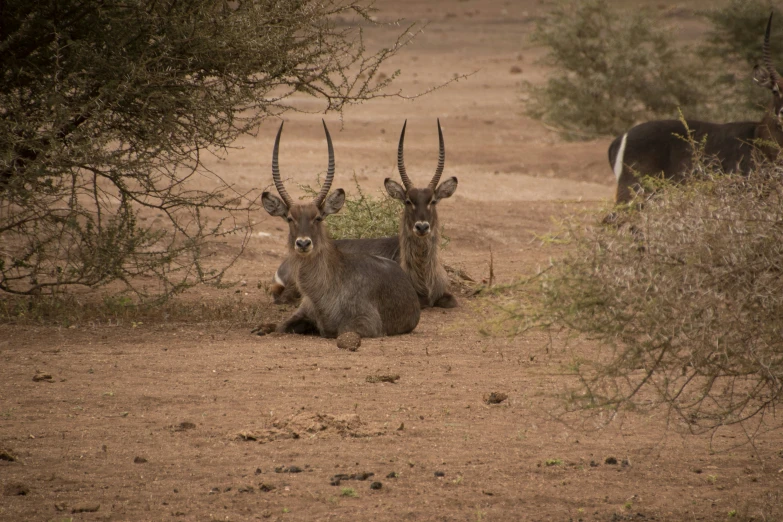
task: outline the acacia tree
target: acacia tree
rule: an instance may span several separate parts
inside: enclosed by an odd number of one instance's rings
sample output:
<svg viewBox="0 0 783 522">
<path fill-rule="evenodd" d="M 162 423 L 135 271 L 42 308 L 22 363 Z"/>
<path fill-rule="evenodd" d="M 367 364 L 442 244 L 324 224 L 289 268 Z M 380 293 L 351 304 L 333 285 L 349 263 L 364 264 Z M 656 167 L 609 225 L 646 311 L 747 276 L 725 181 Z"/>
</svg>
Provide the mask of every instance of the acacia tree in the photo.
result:
<svg viewBox="0 0 783 522">
<path fill-rule="evenodd" d="M 137 276 L 155 276 L 165 296 L 199 282 L 219 281 L 227 266 L 210 268 L 205 261 L 205 245 L 222 235 L 246 232 L 248 213 L 254 209 L 253 198 L 220 181 L 201 164 L 204 152 L 226 149 L 241 134 L 254 131 L 262 120 L 292 109 L 285 101 L 299 91 L 324 100 L 327 110 L 339 111 L 349 104 L 387 95 L 383 90 L 391 80 L 377 82 L 374 76 L 379 66 L 409 41 L 406 30 L 389 47 L 369 53 L 362 43 L 361 24 L 371 23 L 368 8 L 352 0 L 123 0 L 0 0 L 0 291 L 17 294 L 46 294 L 77 285 L 93 287 L 119 280 L 138 291 Z M 137 215 L 148 208 L 166 217 L 159 226 L 143 225 Z M 218 209 L 224 218 L 210 223 L 203 214 Z M 211 182 L 190 183 L 199 176 L 210 176 Z"/>
</svg>

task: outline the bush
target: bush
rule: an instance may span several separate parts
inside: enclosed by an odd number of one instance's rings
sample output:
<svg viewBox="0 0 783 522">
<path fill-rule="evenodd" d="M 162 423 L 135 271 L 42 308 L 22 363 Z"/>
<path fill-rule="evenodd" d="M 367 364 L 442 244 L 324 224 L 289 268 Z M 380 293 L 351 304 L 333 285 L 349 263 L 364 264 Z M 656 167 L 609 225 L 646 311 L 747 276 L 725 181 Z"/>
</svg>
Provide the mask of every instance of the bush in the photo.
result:
<svg viewBox="0 0 783 522">
<path fill-rule="evenodd" d="M 700 68 L 694 66 L 687 53 L 671 44 L 673 38 L 670 32 L 658 28 L 660 24 L 648 11 L 622 15 L 612 9 L 605 0 L 566 0 L 555 3 L 551 11 L 537 21 L 531 40 L 548 48 L 549 53 L 543 62 L 556 68 L 544 86 L 526 86 L 529 97 L 526 103 L 526 113 L 555 127 L 568 139 L 590 138 L 606 134 L 619 134 L 640 121 L 662 117 L 676 117 L 677 109 L 681 108 L 687 116 L 699 114 L 705 95 L 705 75 Z"/>
<path fill-rule="evenodd" d="M 202 155 L 226 150 L 240 134 L 253 133 L 263 119 L 293 109 L 285 102 L 291 95 L 302 92 L 321 99 L 325 110 L 341 110 L 345 105 L 381 96 L 391 77 L 377 82 L 377 68 L 408 41 L 408 31 L 389 46 L 368 54 L 361 39 L 360 25 L 370 23 L 370 11 L 353 0 L 220 2 L 205 0 L 104 2 L 7 0 L 0 4 L 2 66 L 0 85 L 0 291 L 25 295 L 50 295 L 71 287 L 98 287 L 118 280 L 142 295 L 160 292 L 165 296 L 201 282 L 218 282 L 241 248 L 228 261 L 209 259 L 210 242 L 232 233 L 247 236 L 251 212 L 257 211 L 256 196 L 226 184 L 202 166 Z"/>
<path fill-rule="evenodd" d="M 581 411 L 615 410 L 626 407 L 644 410 L 663 405 L 693 431 L 711 430 L 734 423 L 757 423 L 748 433 L 782 424 L 772 414 L 783 398 L 783 167 L 764 164 L 748 176 L 724 175 L 712 166 L 700 164 L 701 178 L 686 185 L 667 186 L 665 191 L 648 197 L 640 210 L 627 211 L 616 226 L 585 226 L 583 220 L 571 220 L 565 232 L 573 250 L 540 274 L 512 288 L 511 295 L 516 307 L 505 304 L 504 323 L 518 332 L 537 327 L 567 333 L 567 339 L 590 339 L 599 343 L 597 354 L 575 356 L 572 367 L 579 383 L 570 390 L 568 408 Z"/>
<path fill-rule="evenodd" d="M 354 173 L 353 179 L 356 192 L 347 194 L 344 206 L 340 212 L 329 217 L 328 222 L 328 228 L 330 236 L 335 239 L 346 239 L 377 238 L 397 235 L 399 231 L 399 217 L 401 209 L 400 203 L 389 196 L 384 192 L 376 198 L 366 194 L 362 189 Z M 306 198 L 313 198 L 320 189 L 320 179 L 316 190 L 308 185 L 302 185 Z"/>
<path fill-rule="evenodd" d="M 562 0 L 538 22 L 531 38 L 534 43 L 548 47 L 549 53 L 543 62 L 554 67 L 555 71 L 544 86 L 525 86 L 529 97 L 526 103 L 527 114 L 559 130 L 565 139 L 580 139 L 619 134 L 636 124 L 646 120 L 676 117 L 678 108 L 689 118 L 720 121 L 760 120 L 760 111 L 770 103 L 767 90 L 759 88 L 751 79 L 753 67 L 760 62 L 764 29 L 770 13 L 775 13 L 771 38 L 771 50 L 775 64 L 783 64 L 783 11 L 770 0 L 731 0 L 727 5 L 703 13 L 711 26 L 697 52 L 684 46 L 673 47 L 674 35 L 661 27 L 661 21 L 645 12 L 625 13 L 611 9 L 605 0 Z"/>
<path fill-rule="evenodd" d="M 712 25 L 699 51 L 701 55 L 707 59 L 714 78 L 710 98 L 715 101 L 715 109 L 719 118 L 725 121 L 731 121 L 747 119 L 759 120 L 759 110 L 765 108 L 769 102 L 768 90 L 759 88 L 750 78 L 753 67 L 761 62 L 761 49 L 764 31 L 770 13 L 774 14 L 770 42 L 773 61 L 778 66 L 783 65 L 783 12 L 770 0 L 731 0 L 726 6 L 708 11 L 704 14 Z"/>
</svg>

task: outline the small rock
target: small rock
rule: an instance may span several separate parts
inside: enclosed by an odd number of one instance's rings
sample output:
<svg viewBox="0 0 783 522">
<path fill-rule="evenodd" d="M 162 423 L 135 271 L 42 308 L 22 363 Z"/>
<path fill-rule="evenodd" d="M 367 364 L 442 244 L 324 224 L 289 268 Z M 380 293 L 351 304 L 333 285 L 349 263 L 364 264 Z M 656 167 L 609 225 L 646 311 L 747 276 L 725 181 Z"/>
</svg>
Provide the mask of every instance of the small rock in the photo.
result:
<svg viewBox="0 0 783 522">
<path fill-rule="evenodd" d="M 258 487 L 260 492 L 270 492 L 276 489 L 276 487 L 272 485 L 264 483 L 260 483 Z"/>
<path fill-rule="evenodd" d="M 83 504 L 85 505 L 80 505 L 72 509 L 71 513 L 90 513 L 99 511 L 100 507 L 100 504 Z"/>
<path fill-rule="evenodd" d="M 353 352 L 357 351 L 361 344 L 361 337 L 357 333 L 353 332 L 346 332 L 337 337 L 337 347 L 341 349 L 346 349 Z"/>
<path fill-rule="evenodd" d="M 434 473 L 435 477 L 445 477 L 445 472 L 441 471 L 435 471 Z"/>
<path fill-rule="evenodd" d="M 393 471 L 386 476 L 386 478 L 398 478 L 399 474 L 397 472 Z"/>
<path fill-rule="evenodd" d="M 614 457 L 607 457 L 605 460 L 605 464 L 612 465 L 616 465 L 618 464 L 618 460 Z"/>
<path fill-rule="evenodd" d="M 380 490 L 382 487 L 382 483 L 378 481 L 374 481 L 376 482 L 372 482 L 370 486 L 370 489 L 375 490 Z"/>
<path fill-rule="evenodd" d="M 184 421 L 177 425 L 173 426 L 172 425 L 172 430 L 177 432 L 184 431 L 197 428 L 196 427 L 196 426 L 193 422 Z"/>
<path fill-rule="evenodd" d="M 523 72 L 522 68 L 516 65 L 514 65 L 509 69 L 510 74 L 520 74 Z"/>
<path fill-rule="evenodd" d="M 66 510 L 67 508 L 67 504 L 63 502 L 59 503 L 55 503 L 54 506 L 56 511 L 61 512 Z"/>
<path fill-rule="evenodd" d="M 133 462 L 137 464 L 141 464 L 146 463 L 148 462 L 146 458 L 140 456 L 136 456 Z"/>
<path fill-rule="evenodd" d="M 492 392 L 486 395 L 482 398 L 486 404 L 497 404 L 501 403 L 507 399 L 508 395 L 504 393 L 500 392 Z"/>
<path fill-rule="evenodd" d="M 255 475 L 257 475 L 262 474 L 263 472 L 261 468 L 256 468 L 255 473 L 254 471 Z"/>
</svg>

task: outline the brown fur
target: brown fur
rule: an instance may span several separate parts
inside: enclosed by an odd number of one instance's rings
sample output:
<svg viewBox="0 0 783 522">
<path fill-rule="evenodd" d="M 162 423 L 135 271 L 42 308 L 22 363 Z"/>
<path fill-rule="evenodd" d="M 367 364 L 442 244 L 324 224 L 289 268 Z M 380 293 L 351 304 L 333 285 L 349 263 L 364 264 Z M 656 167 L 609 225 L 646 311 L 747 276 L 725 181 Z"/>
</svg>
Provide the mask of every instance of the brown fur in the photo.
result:
<svg viewBox="0 0 783 522">
<path fill-rule="evenodd" d="M 438 171 L 427 188 L 416 188 L 411 185 L 402 162 L 402 148 L 406 126 L 402 130 L 398 152 L 398 167 L 407 188 L 389 179 L 385 179 L 385 187 L 390 196 L 403 202 L 404 208 L 401 218 L 399 236 L 373 239 L 340 240 L 335 242 L 341 252 L 361 252 L 388 258 L 400 263 L 403 270 L 409 275 L 419 298 L 421 307 L 435 307 L 451 308 L 457 306 L 457 301 L 448 290 L 449 283 L 448 278 L 439 258 L 440 226 L 437 210 L 438 201 L 452 196 L 457 187 L 457 178 L 451 177 L 436 188 L 431 185 L 439 180 L 445 157 L 442 135 L 439 123 L 440 153 Z M 289 261 L 285 260 L 278 268 L 272 290 L 275 302 L 279 304 L 297 302 L 300 296 L 293 279 L 293 274 Z M 426 231 L 416 230 L 417 223 L 422 227 L 426 223 Z"/>
<path fill-rule="evenodd" d="M 379 257 L 365 254 L 347 253 L 340 251 L 328 234 L 324 221 L 328 215 L 338 212 L 344 204 L 345 194 L 341 188 L 326 197 L 335 171 L 331 140 L 325 126 L 330 155 L 330 165 L 324 186 L 313 202 L 294 204 L 282 184 L 277 164 L 277 154 L 282 124 L 275 143 L 273 158 L 273 177 L 282 200 L 266 191 L 262 195 L 262 204 L 269 214 L 285 219 L 289 226 L 289 255 L 287 260 L 293 279 L 302 295 L 302 303 L 296 312 L 276 329 L 280 333 L 306 333 L 315 329 L 322 337 L 337 337 L 343 333 L 354 332 L 363 337 L 375 337 L 408 333 L 417 326 L 420 316 L 420 308 L 417 296 L 409 278 L 396 262 Z"/>
<path fill-rule="evenodd" d="M 429 188 L 411 188 L 407 191 L 394 181 L 387 179 L 385 183 L 388 192 L 392 197 L 402 200 L 405 205 L 401 219 L 399 236 L 400 246 L 400 265 L 410 277 L 423 307 L 434 306 L 449 308 L 457 305 L 456 299 L 448 291 L 449 281 L 439 257 L 440 225 L 437 210 L 437 204 L 440 199 L 450 197 L 456 189 L 457 182 L 456 178 L 449 178 L 434 192 Z M 427 232 L 424 236 L 417 232 L 416 224 L 428 223 Z"/>
</svg>

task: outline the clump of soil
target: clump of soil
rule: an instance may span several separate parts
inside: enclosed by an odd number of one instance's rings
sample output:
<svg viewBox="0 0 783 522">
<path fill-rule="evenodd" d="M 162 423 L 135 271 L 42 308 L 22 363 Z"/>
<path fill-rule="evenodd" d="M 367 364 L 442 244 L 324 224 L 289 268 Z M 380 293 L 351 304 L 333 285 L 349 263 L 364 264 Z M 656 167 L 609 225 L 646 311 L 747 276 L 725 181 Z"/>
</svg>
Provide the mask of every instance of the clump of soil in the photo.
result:
<svg viewBox="0 0 783 522">
<path fill-rule="evenodd" d="M 378 374 L 376 375 L 367 376 L 366 381 L 369 383 L 376 383 L 383 382 L 392 383 L 396 383 L 396 381 L 400 379 L 400 374 Z"/>
<path fill-rule="evenodd" d="M 184 421 L 176 425 L 169 426 L 170 431 L 179 432 L 195 429 L 196 428 L 196 424 L 188 421 Z"/>
<path fill-rule="evenodd" d="M 274 323 L 262 323 L 256 327 L 251 330 L 251 333 L 261 336 L 270 334 L 276 331 L 277 325 Z"/>
<path fill-rule="evenodd" d="M 274 469 L 275 473 L 300 473 L 304 471 L 301 467 L 297 466 L 293 466 L 287 467 L 283 466 L 279 466 Z"/>
<path fill-rule="evenodd" d="M 32 380 L 35 382 L 54 382 L 53 377 L 52 375 L 47 373 L 42 372 L 38 371 L 33 377 Z"/>
<path fill-rule="evenodd" d="M 341 349 L 346 349 L 353 352 L 357 351 L 361 344 L 361 337 L 357 333 L 353 332 L 346 332 L 337 337 L 337 347 Z"/>
<path fill-rule="evenodd" d="M 0 449 L 0 460 L 10 462 L 14 462 L 17 460 L 16 456 L 11 453 L 10 451 L 4 449 Z"/>
<path fill-rule="evenodd" d="M 385 432 L 381 427 L 375 427 L 362 422 L 357 414 L 334 415 L 300 412 L 286 419 L 273 421 L 271 428 L 257 431 L 242 431 L 237 435 L 241 440 L 256 441 L 263 443 L 285 439 L 298 439 L 304 436 L 317 437 L 333 436 L 348 437 L 365 437 L 381 435 Z"/>
<path fill-rule="evenodd" d="M 507 394 L 500 392 L 493 392 L 484 395 L 483 399 L 486 404 L 500 404 L 508 398 Z"/>
<path fill-rule="evenodd" d="M 370 472 L 360 472 L 362 473 L 346 474 L 338 474 L 333 476 L 330 481 L 330 485 L 336 486 L 340 485 L 342 481 L 346 480 L 350 480 L 365 481 L 369 478 L 374 476 L 374 473 Z"/>
<path fill-rule="evenodd" d="M 29 487 L 24 484 L 20 483 L 10 483 L 5 486 L 4 491 L 5 496 L 22 496 L 29 495 L 30 491 Z"/>
</svg>

